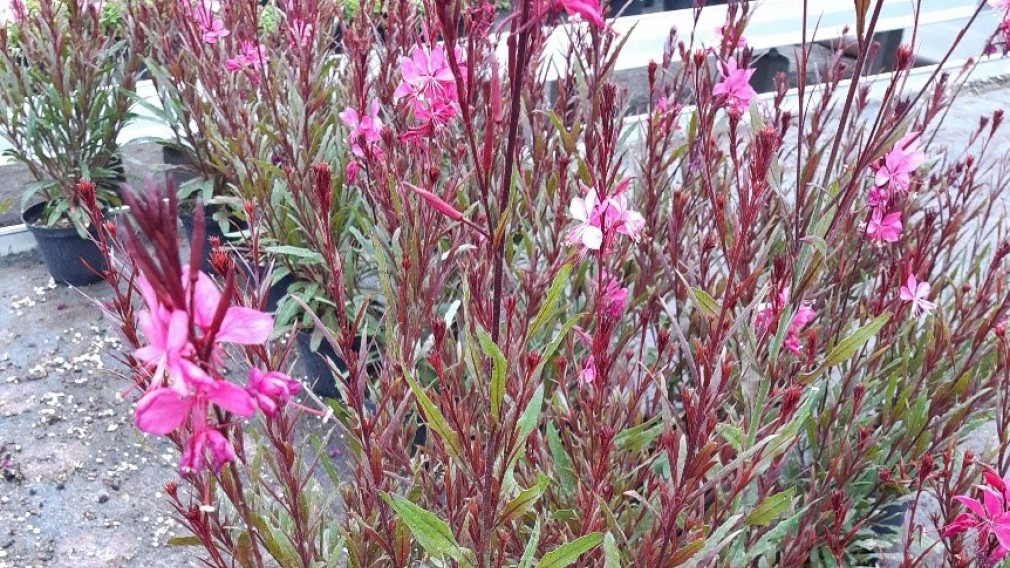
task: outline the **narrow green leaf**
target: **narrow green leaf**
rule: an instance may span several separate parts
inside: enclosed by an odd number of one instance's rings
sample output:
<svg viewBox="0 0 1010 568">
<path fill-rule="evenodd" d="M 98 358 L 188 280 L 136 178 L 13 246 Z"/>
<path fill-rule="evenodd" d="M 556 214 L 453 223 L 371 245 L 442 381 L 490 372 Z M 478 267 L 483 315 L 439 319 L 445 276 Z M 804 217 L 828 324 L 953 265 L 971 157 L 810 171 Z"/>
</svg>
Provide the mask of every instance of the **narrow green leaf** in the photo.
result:
<svg viewBox="0 0 1010 568">
<path fill-rule="evenodd" d="M 531 487 L 520 492 L 519 495 L 507 504 L 501 516 L 501 521 L 506 522 L 519 519 L 529 511 L 536 502 L 543 494 L 549 482 L 548 477 L 539 474 L 537 483 Z"/>
<path fill-rule="evenodd" d="M 715 428 L 718 433 L 738 452 L 743 450 L 745 444 L 746 436 L 742 430 L 735 426 L 727 423 L 717 423 Z"/>
<path fill-rule="evenodd" d="M 624 451 L 640 452 L 649 447 L 662 431 L 661 416 L 657 415 L 648 421 L 641 424 L 635 427 L 627 429 L 617 434 L 614 438 L 614 444 L 619 450 Z"/>
<path fill-rule="evenodd" d="M 179 536 L 175 537 L 170 537 L 166 543 L 169 546 L 201 546 L 201 542 L 199 538 L 195 536 Z"/>
<path fill-rule="evenodd" d="M 577 480 L 574 471 L 574 467 L 560 439 L 559 433 L 553 424 L 547 424 L 547 436 L 548 446 L 554 462 L 554 468 L 558 476 L 561 487 L 564 492 L 569 494 L 574 491 L 577 484 Z"/>
<path fill-rule="evenodd" d="M 386 493 L 381 493 L 381 497 L 394 511 L 399 519 L 404 522 L 420 546 L 427 552 L 435 557 L 448 556 L 460 562 L 464 556 L 463 551 L 456 542 L 448 523 L 438 517 L 434 514 L 416 505 L 403 497 Z"/>
<path fill-rule="evenodd" d="M 892 314 L 888 313 L 884 313 L 877 317 L 866 325 L 860 328 L 838 343 L 831 351 L 825 361 L 823 365 L 832 366 L 844 362 L 853 356 L 870 338 L 874 337 L 889 320 Z"/>
<path fill-rule="evenodd" d="M 325 264 L 325 258 L 318 252 L 305 248 L 287 245 L 279 245 L 273 246 L 263 247 L 266 252 L 277 255 L 294 257 L 317 264 Z"/>
<path fill-rule="evenodd" d="M 878 333 L 891 317 L 891 313 L 884 313 L 858 329 L 835 345 L 822 364 L 810 373 L 799 375 L 800 382 L 804 384 L 810 383 L 833 366 L 844 362 L 849 359 L 873 337 Z"/>
<path fill-rule="evenodd" d="M 592 533 L 587 535 L 566 544 L 550 552 L 546 553 L 537 565 L 537 568 L 564 568 L 576 562 L 581 555 L 595 548 L 601 544 L 603 540 L 603 536 L 599 533 Z"/>
<path fill-rule="evenodd" d="M 791 487 L 783 491 L 769 496 L 748 515 L 746 519 L 747 524 L 753 526 L 764 526 L 769 524 L 774 520 L 787 511 L 791 506 L 795 487 Z"/>
<path fill-rule="evenodd" d="M 442 440 L 450 454 L 458 458 L 462 456 L 462 449 L 456 434 L 450 427 L 443 414 L 411 376 L 404 364 L 403 369 L 404 377 L 420 405 L 429 430 L 433 431 Z"/>
<path fill-rule="evenodd" d="M 702 289 L 698 288 L 691 288 L 690 291 L 693 298 L 698 307 L 707 315 L 714 318 L 719 316 L 722 308 L 715 299 Z"/>
<path fill-rule="evenodd" d="M 478 339 L 484 354 L 493 360 L 493 370 L 490 391 L 491 413 L 493 418 L 497 420 L 499 416 L 501 407 L 504 397 L 506 382 L 506 371 L 507 363 L 504 355 L 488 334 L 482 329 L 479 326 L 477 330 Z"/>
<path fill-rule="evenodd" d="M 518 565 L 518 568 L 532 568 L 534 557 L 538 546 L 540 534 L 540 520 L 538 517 L 535 522 L 531 533 L 529 537 L 523 554 Z"/>
<path fill-rule="evenodd" d="M 549 289 L 546 297 L 541 307 L 529 328 L 527 332 L 527 339 L 534 337 L 538 330 L 545 325 L 558 309 L 565 288 L 569 281 L 572 270 L 572 266 L 567 264 L 560 268 Z"/>
<path fill-rule="evenodd" d="M 604 568 L 621 568 L 620 552 L 617 547 L 616 540 L 612 533 L 608 532 L 604 537 L 603 543 L 604 553 Z"/>
</svg>

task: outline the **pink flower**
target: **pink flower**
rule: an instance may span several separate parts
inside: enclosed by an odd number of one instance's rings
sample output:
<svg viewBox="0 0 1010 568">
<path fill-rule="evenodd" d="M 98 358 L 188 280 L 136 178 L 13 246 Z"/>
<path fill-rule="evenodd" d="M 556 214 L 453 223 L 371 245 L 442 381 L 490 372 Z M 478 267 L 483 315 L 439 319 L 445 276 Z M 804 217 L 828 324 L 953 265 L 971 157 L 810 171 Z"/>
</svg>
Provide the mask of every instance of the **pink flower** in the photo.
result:
<svg viewBox="0 0 1010 568">
<path fill-rule="evenodd" d="M 807 305 L 801 305 L 794 316 L 787 331 L 783 344 L 788 350 L 795 354 L 800 354 L 799 334 L 805 326 L 813 320 L 816 315 L 815 311 Z"/>
<path fill-rule="evenodd" d="M 359 143 L 363 139 L 368 146 L 378 143 L 381 139 L 383 124 L 379 115 L 379 103 L 376 99 L 370 103 L 370 112 L 365 116 L 349 106 L 338 115 L 344 123 L 352 129 L 347 138 L 352 145 L 352 152 L 359 157 L 364 157 L 364 152 Z"/>
<path fill-rule="evenodd" d="M 233 343 L 243 345 L 257 345 L 267 342 L 273 330 L 274 322 L 272 315 L 253 309 L 237 306 L 228 306 L 214 339 L 215 343 Z M 197 278 L 190 308 L 193 315 L 193 321 L 204 333 L 209 330 L 222 299 L 221 293 L 216 284 L 205 273 L 200 272 Z M 183 277 L 184 285 L 189 296 L 188 267 L 185 267 Z"/>
<path fill-rule="evenodd" d="M 882 242 L 897 242 L 903 228 L 901 220 L 901 212 L 897 211 L 883 215 L 880 209 L 874 209 L 871 215 L 871 219 L 866 226 L 866 236 L 874 240 L 878 245 Z"/>
<path fill-rule="evenodd" d="M 261 411 L 269 417 L 273 417 L 281 406 L 285 404 L 290 398 L 300 392 L 301 385 L 286 375 L 275 371 L 264 372 L 254 367 L 249 369 L 247 390 Z"/>
<path fill-rule="evenodd" d="M 149 367 L 154 366 L 154 384 L 163 384 L 166 378 L 170 380 L 174 389 L 179 392 L 186 392 L 189 384 L 210 382 L 211 379 L 208 374 L 189 358 L 193 353 L 194 349 L 189 339 L 190 325 L 188 313 L 177 309 L 166 318 L 153 311 L 144 311 L 138 314 L 138 327 L 149 343 L 134 352 L 134 356 Z"/>
<path fill-rule="evenodd" d="M 592 384 L 596 378 L 596 369 L 594 356 L 590 355 L 587 359 L 584 367 L 580 372 L 577 377 L 580 384 L 586 386 Z"/>
<path fill-rule="evenodd" d="M 755 318 L 754 327 L 759 334 L 777 334 L 778 322 L 780 317 L 790 300 L 790 288 L 784 287 L 772 302 L 759 304 Z M 815 318 L 816 312 L 807 304 L 801 304 L 791 319 L 783 344 L 788 350 L 795 354 L 800 354 L 799 332 Z"/>
<path fill-rule="evenodd" d="M 908 275 L 905 285 L 900 287 L 900 298 L 904 301 L 911 302 L 912 306 L 913 316 L 918 317 L 920 314 L 925 315 L 935 309 L 936 304 L 927 300 L 930 292 L 930 285 L 926 282 L 917 281 L 916 277 L 912 274 Z"/>
<path fill-rule="evenodd" d="M 138 402 L 135 412 L 135 424 L 139 430 L 149 434 L 164 435 L 176 430 L 196 411 L 202 420 L 195 427 L 205 422 L 207 404 L 211 403 L 227 411 L 242 417 L 252 416 L 256 409 L 251 395 L 244 389 L 228 381 L 220 380 L 200 385 L 188 393 L 182 394 L 173 389 L 161 387 L 149 391 Z"/>
<path fill-rule="evenodd" d="M 881 208 L 886 206 L 889 200 L 888 192 L 883 188 L 876 186 L 874 186 L 869 192 L 867 196 L 867 205 L 872 208 Z"/>
<path fill-rule="evenodd" d="M 731 112 L 741 114 L 747 110 L 753 97 L 757 94 L 751 86 L 749 82 L 755 70 L 746 68 L 740 69 L 735 59 L 731 58 L 722 65 L 723 80 L 716 84 L 712 92 L 714 96 L 721 96 L 725 98 L 725 104 Z"/>
<path fill-rule="evenodd" d="M 191 359 L 195 350 L 192 341 L 198 335 L 192 335 L 194 326 L 204 334 L 209 332 L 222 300 L 221 292 L 207 275 L 199 272 L 191 294 L 188 267 L 183 270 L 182 283 L 189 305 L 184 309 L 169 309 L 160 303 L 149 283 L 142 277 L 136 283 L 149 309 L 138 313 L 138 328 L 149 343 L 135 351 L 134 356 L 150 367 L 154 367 L 154 383 L 160 385 L 168 378 L 173 389 L 185 395 L 193 384 L 208 384 L 213 379 Z M 274 322 L 271 315 L 245 307 L 229 306 L 225 311 L 214 338 L 214 343 L 232 343 L 246 345 L 257 345 L 266 342 L 272 333 Z"/>
<path fill-rule="evenodd" d="M 876 186 L 889 188 L 892 192 L 904 193 L 908 191 L 910 184 L 910 175 L 925 162 L 925 154 L 919 150 L 919 140 L 920 132 L 915 131 L 905 135 L 884 157 L 882 163 L 877 166 L 874 182 Z"/>
<path fill-rule="evenodd" d="M 230 31 L 225 28 L 223 20 L 219 18 L 215 18 L 213 12 L 205 6 L 198 6 L 194 14 L 195 21 L 200 25 L 204 42 L 211 44 L 216 44 L 218 40 L 226 37 L 230 35 Z"/>
<path fill-rule="evenodd" d="M 605 28 L 606 24 L 603 18 L 599 0 L 556 0 L 556 6 L 558 5 L 562 8 L 572 17 L 584 20 L 599 28 Z"/>
<path fill-rule="evenodd" d="M 572 199 L 569 209 L 571 216 L 578 221 L 577 226 L 570 230 L 566 241 L 568 245 L 580 243 L 589 250 L 599 250 L 603 241 L 603 232 L 598 224 L 598 220 L 593 217 L 599 203 L 599 199 L 595 189 L 590 189 L 584 198 L 576 197 Z"/>
<path fill-rule="evenodd" d="M 456 79 L 446 58 L 445 47 L 438 45 L 430 49 L 416 45 L 410 58 L 401 58 L 400 65 L 402 80 L 393 94 L 395 99 L 407 98 L 413 101 L 425 102 L 444 99 L 456 100 Z M 456 47 L 455 55 L 461 66 L 461 71 L 465 73 L 465 66 L 463 66 L 463 52 Z"/>
<path fill-rule="evenodd" d="M 620 317 L 623 312 L 628 291 L 626 288 L 621 287 L 619 281 L 607 274 L 603 274 L 606 283 L 601 295 L 601 302 L 604 313 L 608 316 L 614 318 Z"/>
<path fill-rule="evenodd" d="M 988 4 L 993 8 L 997 10 L 1002 10 L 1010 12 L 1010 0 L 988 0 Z"/>
<path fill-rule="evenodd" d="M 345 174 L 347 183 L 353 184 L 356 181 L 360 167 L 361 167 L 360 163 L 356 160 L 352 160 L 348 162 L 346 169 L 346 174 Z"/>
<path fill-rule="evenodd" d="M 233 72 L 249 69 L 255 72 L 261 68 L 267 59 L 265 46 L 248 41 L 241 42 L 241 51 L 239 55 L 226 61 L 226 69 Z M 252 81 L 257 84 L 259 80 L 258 75 L 252 74 Z"/>
<path fill-rule="evenodd" d="M 1010 513 L 1008 509 L 1010 477 L 1001 479 L 992 469 L 988 468 L 983 474 L 986 485 L 975 486 L 982 492 L 982 501 L 963 495 L 954 497 L 969 510 L 959 515 L 939 532 L 945 538 L 972 530 L 978 530 L 977 546 L 981 557 L 985 557 L 990 565 L 994 565 L 1004 558 L 1010 551 Z M 995 542 L 990 541 L 990 536 L 995 536 Z"/>
<path fill-rule="evenodd" d="M 637 241 L 646 222 L 640 213 L 629 208 L 625 192 L 630 183 L 630 178 L 619 183 L 611 196 L 601 201 L 595 188 L 581 187 L 586 193 L 584 198 L 577 197 L 572 199 L 569 209 L 571 216 L 578 221 L 578 225 L 570 230 L 566 241 L 569 245 L 579 243 L 589 250 L 600 250 L 607 235 L 623 234 Z"/>
<path fill-rule="evenodd" d="M 623 234 L 637 241 L 645 225 L 645 221 L 643 216 L 629 207 L 625 193 L 629 180 L 625 180 L 618 187 L 616 193 L 607 199 L 607 214 L 605 218 L 618 233 Z"/>
<path fill-rule="evenodd" d="M 240 386 L 221 380 L 199 385 L 190 392 L 183 394 L 168 388 L 155 388 L 143 396 L 137 404 L 134 421 L 138 429 L 149 434 L 165 435 L 182 427 L 188 420 L 192 430 L 186 443 L 179 467 L 185 473 L 195 473 L 201 470 L 205 462 L 204 458 L 205 450 L 210 450 L 212 467 L 217 472 L 223 464 L 235 459 L 234 451 L 229 441 L 217 430 L 208 425 L 208 405 L 213 404 L 237 416 L 248 417 L 255 413 L 256 407 L 251 394 Z"/>
<path fill-rule="evenodd" d="M 234 449 L 230 442 L 221 432 L 214 428 L 205 428 L 192 436 L 187 440 L 180 463 L 180 470 L 185 474 L 194 474 L 200 472 L 206 465 L 210 465 L 216 474 L 224 465 L 235 460 L 236 456 Z"/>
<path fill-rule="evenodd" d="M 724 25 L 714 28 L 714 34 L 719 46 L 720 46 L 727 41 L 727 33 L 735 34 L 735 30 L 733 30 L 731 25 L 728 23 Z M 741 34 L 737 39 L 734 46 L 731 46 L 731 49 L 745 49 L 747 46 L 747 39 Z"/>
</svg>

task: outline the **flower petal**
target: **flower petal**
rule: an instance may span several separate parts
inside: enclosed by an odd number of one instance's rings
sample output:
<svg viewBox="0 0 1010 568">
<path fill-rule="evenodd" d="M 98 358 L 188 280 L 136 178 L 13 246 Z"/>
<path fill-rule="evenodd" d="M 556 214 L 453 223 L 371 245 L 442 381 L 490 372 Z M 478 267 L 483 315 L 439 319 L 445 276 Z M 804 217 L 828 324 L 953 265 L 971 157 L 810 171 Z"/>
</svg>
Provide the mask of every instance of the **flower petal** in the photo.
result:
<svg viewBox="0 0 1010 568">
<path fill-rule="evenodd" d="M 269 314 L 245 307 L 230 307 L 225 314 L 219 331 L 216 337 L 216 342 L 227 342 L 246 345 L 255 345 L 265 343 L 269 338 L 274 326 L 274 319 Z"/>
<path fill-rule="evenodd" d="M 256 407 L 252 398 L 247 390 L 231 382 L 222 380 L 223 381 L 216 381 L 212 387 L 208 389 L 208 399 L 218 406 L 234 414 L 245 417 L 251 416 L 255 413 Z"/>
<path fill-rule="evenodd" d="M 193 402 L 192 397 L 182 395 L 171 388 L 157 388 L 144 395 L 138 403 L 135 413 L 135 424 L 138 429 L 149 434 L 164 435 L 176 430 L 188 416 Z"/>
</svg>

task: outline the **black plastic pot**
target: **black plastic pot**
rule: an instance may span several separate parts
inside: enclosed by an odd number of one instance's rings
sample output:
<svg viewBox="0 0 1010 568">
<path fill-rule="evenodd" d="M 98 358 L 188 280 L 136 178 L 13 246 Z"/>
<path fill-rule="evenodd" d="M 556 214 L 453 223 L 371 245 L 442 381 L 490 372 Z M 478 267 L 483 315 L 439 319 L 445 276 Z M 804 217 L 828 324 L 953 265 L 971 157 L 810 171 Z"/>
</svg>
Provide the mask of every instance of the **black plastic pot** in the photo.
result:
<svg viewBox="0 0 1010 568">
<path fill-rule="evenodd" d="M 222 245 L 227 242 L 227 238 L 213 215 L 213 210 L 207 209 L 204 216 L 204 236 L 201 254 L 201 269 L 205 272 L 211 273 L 215 271 L 210 263 L 211 239 L 216 237 Z M 188 212 L 180 212 L 179 217 L 183 225 L 184 231 L 188 241 L 192 243 L 195 219 L 193 214 Z M 240 219 L 232 218 L 229 222 L 229 232 L 244 230 L 248 225 Z"/>
<path fill-rule="evenodd" d="M 105 259 L 97 245 L 91 240 L 82 238 L 75 227 L 50 228 L 33 224 L 42 216 L 47 203 L 39 203 L 27 209 L 22 216 L 23 221 L 36 240 L 40 254 L 54 280 L 59 283 L 75 286 L 81 286 L 93 283 L 102 278 L 98 272 L 107 269 Z M 92 232 L 97 230 L 92 226 Z"/>
<path fill-rule="evenodd" d="M 275 312 L 280 302 L 288 293 L 288 288 L 297 281 L 291 273 L 288 273 L 270 286 L 267 295 L 264 310 L 271 313 Z M 250 270 L 249 264 L 245 262 L 239 262 L 239 266 L 249 280 L 251 288 L 253 279 Z M 261 282 L 270 276 L 267 272 L 266 267 L 259 267 L 259 277 Z"/>
<path fill-rule="evenodd" d="M 165 174 L 167 187 L 171 187 L 177 189 L 185 182 L 198 177 L 198 174 L 189 167 L 193 164 L 185 154 L 171 147 L 163 147 L 162 151 L 163 157 L 163 162 L 167 165 L 176 166 L 165 170 Z"/>
<path fill-rule="evenodd" d="M 296 345 L 300 359 L 303 363 L 307 381 L 312 391 L 320 397 L 339 399 L 340 395 L 335 383 L 335 378 L 327 360 L 331 360 L 336 368 L 343 372 L 347 370 L 345 362 L 337 355 L 328 341 L 324 340 L 320 343 L 318 350 L 313 351 L 311 347 L 312 332 L 304 331 L 299 331 L 296 340 Z"/>
</svg>

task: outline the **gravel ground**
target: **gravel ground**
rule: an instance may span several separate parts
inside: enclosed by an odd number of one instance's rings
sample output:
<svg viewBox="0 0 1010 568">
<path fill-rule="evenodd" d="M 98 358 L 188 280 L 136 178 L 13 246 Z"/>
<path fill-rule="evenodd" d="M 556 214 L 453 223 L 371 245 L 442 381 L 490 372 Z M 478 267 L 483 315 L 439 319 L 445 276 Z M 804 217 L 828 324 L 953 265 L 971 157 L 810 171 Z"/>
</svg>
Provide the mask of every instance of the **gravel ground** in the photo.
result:
<svg viewBox="0 0 1010 568">
<path fill-rule="evenodd" d="M 127 384 L 115 375 L 112 357 L 106 352 L 120 348 L 119 340 L 86 295 L 108 296 L 108 288 L 101 284 L 77 290 L 53 285 L 44 266 L 32 254 L 0 260 L 0 568 L 62 567 L 89 568 L 171 568 L 197 565 L 184 549 L 166 547 L 167 540 L 179 531 L 158 488 L 176 477 L 177 456 L 164 441 L 140 436 L 131 425 L 132 405 L 119 399 L 116 392 Z"/>
</svg>

